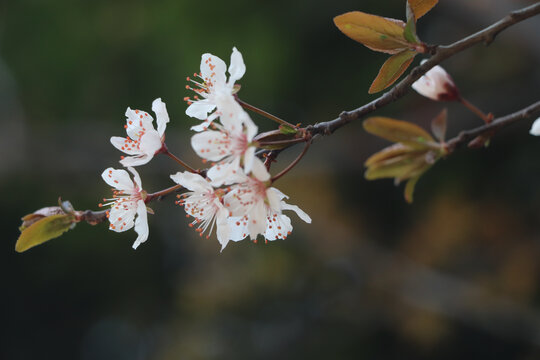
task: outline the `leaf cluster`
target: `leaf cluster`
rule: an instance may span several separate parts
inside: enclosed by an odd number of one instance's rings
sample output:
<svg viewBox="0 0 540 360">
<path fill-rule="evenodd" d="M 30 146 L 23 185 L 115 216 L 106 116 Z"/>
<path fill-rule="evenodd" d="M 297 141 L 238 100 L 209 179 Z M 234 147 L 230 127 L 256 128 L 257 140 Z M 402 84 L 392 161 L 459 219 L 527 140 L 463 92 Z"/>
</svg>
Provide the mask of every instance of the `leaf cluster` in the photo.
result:
<svg viewBox="0 0 540 360">
<path fill-rule="evenodd" d="M 394 178 L 396 185 L 406 180 L 404 196 L 408 203 L 412 203 L 415 186 L 420 177 L 442 157 L 447 154 L 444 139 L 446 128 L 446 108 L 432 122 L 432 131 L 435 138 L 421 127 L 409 122 L 383 117 L 371 117 L 364 121 L 363 125 L 365 130 L 370 133 L 395 143 L 368 157 L 365 163 L 366 168 L 365 178 L 369 180 L 384 178 Z"/>
<path fill-rule="evenodd" d="M 369 89 L 369 94 L 380 92 L 394 83 L 408 68 L 417 54 L 426 52 L 428 47 L 418 37 L 416 33 L 416 21 L 437 4 L 439 0 L 407 0 L 406 5 L 406 11 L 407 23 L 397 19 L 388 18 L 357 11 L 350 12 L 334 17 L 334 23 L 344 34 L 352 39 L 361 43 L 372 50 L 393 55 L 384 62 Z"/>
</svg>

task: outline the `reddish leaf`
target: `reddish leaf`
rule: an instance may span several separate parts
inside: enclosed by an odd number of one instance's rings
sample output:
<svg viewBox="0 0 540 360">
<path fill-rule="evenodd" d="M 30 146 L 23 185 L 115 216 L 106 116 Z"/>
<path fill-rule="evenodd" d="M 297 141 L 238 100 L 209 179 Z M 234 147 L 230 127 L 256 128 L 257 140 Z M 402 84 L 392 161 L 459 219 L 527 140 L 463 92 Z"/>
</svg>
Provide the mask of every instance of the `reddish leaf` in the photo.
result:
<svg viewBox="0 0 540 360">
<path fill-rule="evenodd" d="M 400 52 L 408 47 L 407 42 L 403 34 L 405 26 L 404 22 L 399 20 L 377 16 L 357 11 L 353 11 L 334 17 L 335 25 L 346 35 L 352 39 L 361 43 L 372 50 L 393 54 Z"/>
<path fill-rule="evenodd" d="M 416 20 L 423 16 L 425 14 L 433 8 L 438 2 L 438 0 L 408 0 L 408 2 Z"/>
<path fill-rule="evenodd" d="M 412 50 L 405 50 L 388 58 L 382 66 L 377 76 L 374 80 L 368 92 L 371 94 L 381 91 L 394 83 L 405 71 L 410 65 L 417 53 Z"/>
</svg>

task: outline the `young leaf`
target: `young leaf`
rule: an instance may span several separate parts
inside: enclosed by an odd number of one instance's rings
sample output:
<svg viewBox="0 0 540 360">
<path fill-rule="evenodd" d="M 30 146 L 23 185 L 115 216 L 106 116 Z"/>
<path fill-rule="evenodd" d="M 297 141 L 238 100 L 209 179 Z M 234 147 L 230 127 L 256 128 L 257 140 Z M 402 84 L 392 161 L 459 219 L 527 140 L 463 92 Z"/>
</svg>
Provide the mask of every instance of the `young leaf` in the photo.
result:
<svg viewBox="0 0 540 360">
<path fill-rule="evenodd" d="M 415 124 L 403 121 L 382 117 L 371 117 L 364 121 L 363 124 L 365 131 L 393 142 L 402 143 L 416 149 L 424 149 L 433 148 L 434 139 L 430 134 Z"/>
<path fill-rule="evenodd" d="M 431 125 L 432 133 L 434 134 L 435 138 L 441 142 L 444 142 L 447 125 L 447 109 L 445 108 L 432 120 Z"/>
<path fill-rule="evenodd" d="M 24 229 L 19 237 L 15 246 L 15 250 L 18 252 L 23 252 L 33 247 L 60 236 L 70 228 L 74 222 L 74 216 L 69 214 L 58 214 L 45 217 L 35 222 Z"/>
<path fill-rule="evenodd" d="M 394 83 L 405 71 L 410 65 L 417 53 L 412 50 L 405 50 L 388 58 L 382 66 L 368 91 L 371 94 L 381 91 Z"/>
<path fill-rule="evenodd" d="M 410 43 L 417 44 L 421 43 L 416 33 L 416 26 L 414 18 L 412 18 L 408 20 L 404 30 L 404 38 Z"/>
<path fill-rule="evenodd" d="M 407 42 L 403 34 L 405 26 L 404 22 L 399 20 L 387 18 L 356 11 L 337 16 L 333 19 L 335 24 L 344 34 L 352 39 L 361 43 L 372 50 L 393 54 L 397 53 L 407 48 Z"/>
<path fill-rule="evenodd" d="M 283 125 L 279 125 L 279 129 L 280 133 L 286 135 L 295 134 L 299 131 L 298 130 L 294 128 L 287 125 L 281 124 Z"/>
<path fill-rule="evenodd" d="M 365 178 L 368 180 L 373 180 L 383 178 L 395 178 L 399 181 L 415 176 L 423 171 L 431 165 L 426 163 L 422 153 L 412 153 L 409 154 L 398 156 L 368 167 L 365 173 Z"/>
<path fill-rule="evenodd" d="M 438 2 L 438 0 L 408 0 L 408 2 L 416 20 L 423 16 L 425 14 L 433 8 Z"/>
<path fill-rule="evenodd" d="M 374 164 L 382 162 L 395 157 L 403 155 L 415 150 L 408 146 L 400 143 L 396 143 L 383 149 L 376 153 L 372 155 L 365 161 L 364 165 L 367 167 L 374 165 Z"/>
<path fill-rule="evenodd" d="M 409 204 L 413 202 L 413 195 L 416 183 L 417 183 L 422 174 L 420 174 L 408 180 L 405 187 L 404 194 L 405 199 Z"/>
</svg>

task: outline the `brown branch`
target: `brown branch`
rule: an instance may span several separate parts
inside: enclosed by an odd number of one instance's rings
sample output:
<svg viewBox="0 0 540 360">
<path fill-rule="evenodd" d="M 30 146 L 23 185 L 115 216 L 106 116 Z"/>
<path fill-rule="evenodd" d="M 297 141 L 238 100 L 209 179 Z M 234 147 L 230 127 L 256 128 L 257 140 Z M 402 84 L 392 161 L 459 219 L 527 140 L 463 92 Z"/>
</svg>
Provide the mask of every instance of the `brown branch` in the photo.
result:
<svg viewBox="0 0 540 360">
<path fill-rule="evenodd" d="M 88 210 L 83 211 L 74 211 L 78 222 L 84 221 L 91 225 L 96 225 L 106 220 L 107 218 L 107 210 L 96 211 Z M 174 193 L 184 188 L 180 185 L 176 185 L 154 193 L 147 194 L 145 201 L 145 204 L 156 200 L 160 201 L 166 196 L 172 193 Z"/>
<path fill-rule="evenodd" d="M 352 111 L 343 111 L 338 118 L 328 121 L 315 124 L 306 128 L 306 133 L 313 135 L 330 135 L 343 126 L 351 122 L 359 119 L 403 97 L 409 90 L 412 84 L 430 69 L 450 57 L 476 44 L 483 42 L 487 45 L 493 41 L 496 35 L 508 27 L 540 13 L 540 2 L 533 5 L 512 12 L 504 18 L 482 30 L 447 46 L 439 46 L 429 47 L 432 57 L 422 64 L 416 67 L 400 82 L 393 88 L 378 98 Z M 495 131 L 518 120 L 529 117 L 533 114 L 540 111 L 540 100 L 526 108 L 512 114 L 496 119 L 491 123 L 471 130 L 463 131 L 456 137 L 452 139 L 447 143 L 449 150 L 453 150 L 457 147 L 479 135 L 485 134 L 491 131 Z M 95 225 L 107 219 L 106 211 L 95 211 L 87 210 L 76 212 L 79 220 Z M 161 198 L 157 192 L 156 195 L 149 193 L 150 201 Z"/>
<path fill-rule="evenodd" d="M 404 96 L 409 90 L 411 85 L 430 69 L 440 63 L 444 60 L 476 44 L 483 42 L 487 45 L 493 41 L 497 34 L 509 27 L 524 20 L 540 13 L 540 2 L 535 4 L 512 12 L 502 19 L 488 27 L 478 32 L 451 44 L 446 46 L 436 46 L 431 49 L 432 57 L 428 59 L 425 63 L 416 67 L 400 82 L 393 88 L 378 98 L 352 111 L 344 111 L 334 120 L 318 123 L 311 127 L 312 134 L 329 135 L 341 127 L 391 103 Z"/>
<path fill-rule="evenodd" d="M 540 100 L 523 109 L 508 115 L 495 119 L 491 123 L 469 130 L 461 131 L 458 135 L 447 142 L 447 147 L 449 152 L 453 151 L 458 147 L 478 136 L 491 133 L 496 131 L 519 120 L 528 118 L 536 113 L 540 112 Z"/>
</svg>

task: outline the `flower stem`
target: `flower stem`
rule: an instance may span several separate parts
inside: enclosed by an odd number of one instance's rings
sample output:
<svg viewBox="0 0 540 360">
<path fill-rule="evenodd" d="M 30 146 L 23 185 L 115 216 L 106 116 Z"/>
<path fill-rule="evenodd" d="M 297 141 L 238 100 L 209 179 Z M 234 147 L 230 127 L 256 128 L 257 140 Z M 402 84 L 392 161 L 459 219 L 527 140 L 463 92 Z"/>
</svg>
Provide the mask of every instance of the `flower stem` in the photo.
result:
<svg viewBox="0 0 540 360">
<path fill-rule="evenodd" d="M 168 156 L 189 171 L 193 173 L 198 173 L 198 171 L 194 169 L 181 160 L 173 154 L 169 152 L 167 148 L 166 147 L 160 152 Z"/>
<path fill-rule="evenodd" d="M 306 144 L 303 150 L 296 159 L 283 170 L 272 178 L 271 179 L 272 184 L 274 182 L 280 178 L 292 169 L 301 159 L 306 153 L 310 146 L 312 141 L 311 139 L 306 139 Z"/>
<path fill-rule="evenodd" d="M 489 113 L 487 115 L 483 112 L 477 107 L 468 101 L 464 98 L 460 96 L 459 95 L 458 99 L 460 102 L 472 112 L 479 117 L 487 124 L 489 124 L 493 119 L 493 114 Z"/>
<path fill-rule="evenodd" d="M 145 203 L 148 203 L 158 198 L 162 197 L 182 188 L 182 185 L 176 185 L 157 192 L 146 195 Z"/>
<path fill-rule="evenodd" d="M 282 125 L 284 125 L 290 127 L 294 129 L 296 128 L 296 126 L 291 124 L 290 123 L 271 114 L 263 110 L 249 104 L 239 99 L 237 95 L 235 95 L 236 101 L 244 108 L 250 110 L 259 114 Z"/>
</svg>

